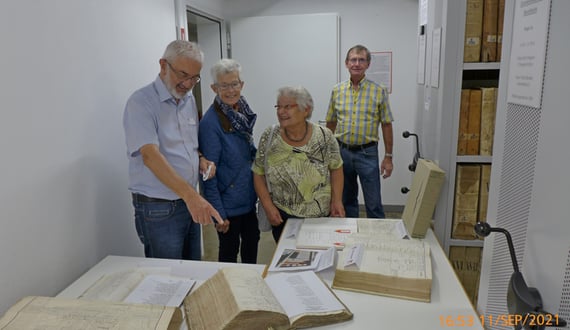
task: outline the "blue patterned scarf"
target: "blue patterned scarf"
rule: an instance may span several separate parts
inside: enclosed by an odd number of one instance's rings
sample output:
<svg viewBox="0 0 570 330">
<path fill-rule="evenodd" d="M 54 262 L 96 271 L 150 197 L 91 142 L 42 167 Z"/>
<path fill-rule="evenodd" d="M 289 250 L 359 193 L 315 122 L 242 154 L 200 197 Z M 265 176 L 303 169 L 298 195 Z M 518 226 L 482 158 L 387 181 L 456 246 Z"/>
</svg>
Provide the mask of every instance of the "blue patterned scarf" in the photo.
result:
<svg viewBox="0 0 570 330">
<path fill-rule="evenodd" d="M 216 96 L 215 101 L 219 106 L 221 110 L 230 122 L 233 129 L 238 132 L 243 133 L 252 138 L 253 128 L 256 121 L 257 115 L 253 113 L 244 97 L 242 95 L 237 103 L 238 111 L 236 111 L 229 105 L 222 102 L 219 96 Z"/>
<path fill-rule="evenodd" d="M 237 103 L 238 111 L 235 111 L 232 106 L 229 105 L 222 102 L 219 96 L 216 96 L 214 101 L 218 107 L 229 121 L 233 129 L 246 139 L 248 141 L 250 148 L 250 154 L 252 161 L 255 157 L 256 153 L 256 148 L 253 139 L 253 128 L 256 121 L 257 115 L 253 113 L 244 97 L 242 95 Z"/>
</svg>

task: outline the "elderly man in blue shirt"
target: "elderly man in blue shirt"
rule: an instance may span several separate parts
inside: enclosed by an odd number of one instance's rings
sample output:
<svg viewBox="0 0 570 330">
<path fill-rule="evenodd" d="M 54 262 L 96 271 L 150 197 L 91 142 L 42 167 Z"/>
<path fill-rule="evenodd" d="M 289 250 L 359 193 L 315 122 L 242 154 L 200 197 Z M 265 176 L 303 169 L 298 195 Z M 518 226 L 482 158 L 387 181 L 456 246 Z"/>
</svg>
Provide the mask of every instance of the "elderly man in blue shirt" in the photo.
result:
<svg viewBox="0 0 570 330">
<path fill-rule="evenodd" d="M 129 187 L 135 212 L 135 224 L 138 236 L 143 244 L 146 257 L 201 260 L 201 237 L 200 224 L 210 224 L 214 220 L 223 224 L 220 214 L 195 190 L 201 173 L 205 173 L 209 178 L 215 176 L 215 164 L 203 157 L 198 149 L 198 114 L 195 99 L 190 90 L 199 82 L 203 59 L 203 54 L 197 43 L 181 40 L 170 42 L 159 62 L 161 71 L 154 82 L 134 92 L 127 102 L 123 119 L 129 163 Z"/>
</svg>

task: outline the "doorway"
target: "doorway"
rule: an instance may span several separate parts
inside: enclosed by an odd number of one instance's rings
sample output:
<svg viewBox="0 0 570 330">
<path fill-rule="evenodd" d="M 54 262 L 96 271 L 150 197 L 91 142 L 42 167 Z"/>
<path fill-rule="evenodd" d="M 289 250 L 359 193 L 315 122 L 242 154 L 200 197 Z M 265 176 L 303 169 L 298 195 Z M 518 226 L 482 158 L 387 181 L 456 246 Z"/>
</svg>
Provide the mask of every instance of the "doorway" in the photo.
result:
<svg viewBox="0 0 570 330">
<path fill-rule="evenodd" d="M 206 15 L 191 8 L 187 10 L 187 22 L 188 40 L 196 42 L 200 45 L 204 53 L 204 60 L 201 75 L 201 81 L 194 87 L 193 91 L 198 109 L 198 113 L 201 119 L 203 112 L 207 110 L 209 106 L 212 102 L 215 95 L 211 90 L 210 86 L 213 82 L 209 71 L 214 63 L 223 57 L 222 31 L 223 21 L 219 19 Z"/>
</svg>

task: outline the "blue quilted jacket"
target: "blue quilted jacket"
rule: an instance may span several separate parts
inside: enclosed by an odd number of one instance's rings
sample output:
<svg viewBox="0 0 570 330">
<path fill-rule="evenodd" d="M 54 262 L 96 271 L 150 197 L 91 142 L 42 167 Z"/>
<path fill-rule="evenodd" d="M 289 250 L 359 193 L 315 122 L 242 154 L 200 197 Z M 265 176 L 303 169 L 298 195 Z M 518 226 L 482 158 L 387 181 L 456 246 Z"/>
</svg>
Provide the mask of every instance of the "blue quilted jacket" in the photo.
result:
<svg viewBox="0 0 570 330">
<path fill-rule="evenodd" d="M 204 196 L 216 209 L 224 220 L 228 217 L 242 215 L 254 210 L 257 199 L 253 184 L 253 175 L 251 167 L 256 150 L 252 142 L 243 134 L 233 130 L 229 122 L 223 113 L 215 108 L 213 103 L 200 121 L 199 130 L 199 148 L 205 157 L 216 164 L 216 176 L 202 183 Z"/>
</svg>

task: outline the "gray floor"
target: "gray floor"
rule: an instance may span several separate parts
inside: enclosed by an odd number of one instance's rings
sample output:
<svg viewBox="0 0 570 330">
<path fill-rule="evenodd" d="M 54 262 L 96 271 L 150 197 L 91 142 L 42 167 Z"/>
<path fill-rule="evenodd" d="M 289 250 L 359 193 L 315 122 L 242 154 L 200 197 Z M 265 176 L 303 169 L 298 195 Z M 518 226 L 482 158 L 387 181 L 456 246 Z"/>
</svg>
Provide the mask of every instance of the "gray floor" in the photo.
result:
<svg viewBox="0 0 570 330">
<path fill-rule="evenodd" d="M 204 254 L 202 260 L 209 261 L 217 261 L 218 253 L 218 239 L 216 231 L 213 225 L 206 226 L 203 226 Z M 260 264 L 270 264 L 276 245 L 270 232 L 262 232 L 259 244 L 257 263 Z M 390 219 L 397 219 L 401 218 L 401 213 L 397 212 L 386 212 L 386 217 Z"/>
<path fill-rule="evenodd" d="M 216 231 L 213 225 L 209 225 L 207 226 L 202 226 L 204 243 L 204 255 L 202 260 L 209 261 L 218 261 L 218 239 Z M 262 232 L 258 248 L 258 253 L 257 264 L 267 264 L 271 261 L 276 245 L 270 232 Z"/>
</svg>

